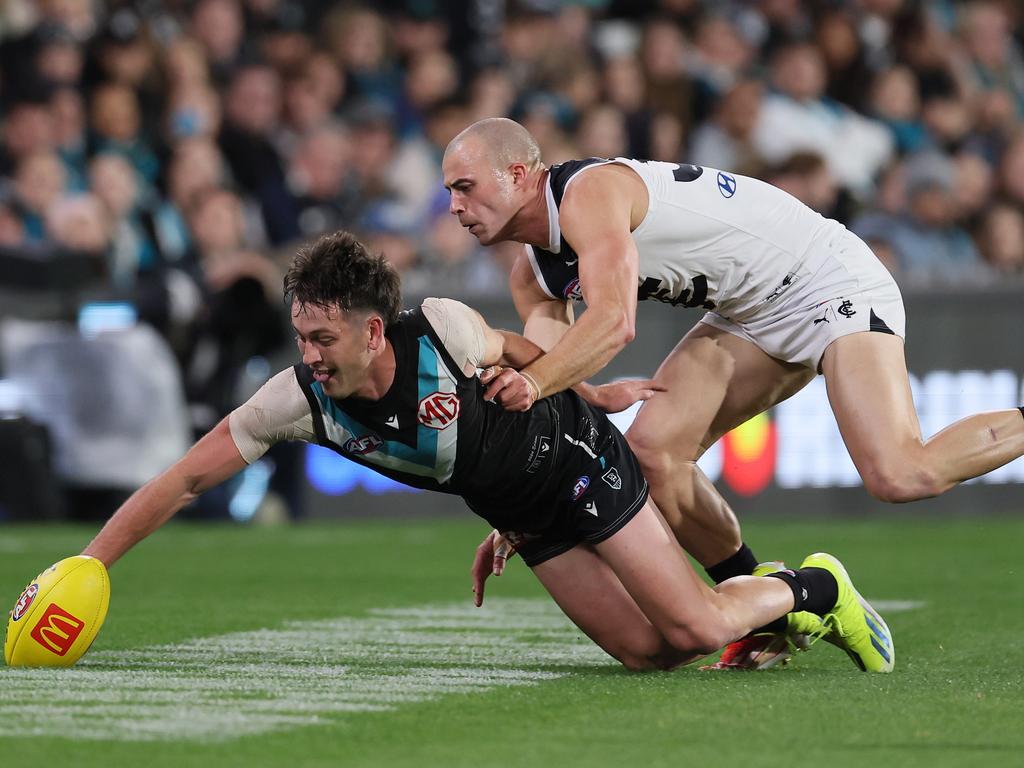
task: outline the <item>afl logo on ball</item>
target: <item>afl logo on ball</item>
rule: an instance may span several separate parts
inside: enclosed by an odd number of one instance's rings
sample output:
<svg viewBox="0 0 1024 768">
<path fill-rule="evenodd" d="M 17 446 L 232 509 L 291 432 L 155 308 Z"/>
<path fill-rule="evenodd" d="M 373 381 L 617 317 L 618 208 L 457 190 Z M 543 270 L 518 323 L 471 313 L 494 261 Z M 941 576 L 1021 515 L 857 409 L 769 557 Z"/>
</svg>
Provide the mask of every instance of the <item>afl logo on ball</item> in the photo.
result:
<svg viewBox="0 0 1024 768">
<path fill-rule="evenodd" d="M 24 590 L 18 599 L 11 613 L 11 617 L 13 621 L 17 621 L 23 617 L 28 611 L 38 593 L 39 588 L 37 583 L 32 583 Z"/>
<path fill-rule="evenodd" d="M 460 401 L 455 393 L 448 393 L 436 392 L 420 400 L 418 408 L 418 421 L 426 427 L 439 430 L 445 429 L 458 418 L 460 410 Z"/>
</svg>

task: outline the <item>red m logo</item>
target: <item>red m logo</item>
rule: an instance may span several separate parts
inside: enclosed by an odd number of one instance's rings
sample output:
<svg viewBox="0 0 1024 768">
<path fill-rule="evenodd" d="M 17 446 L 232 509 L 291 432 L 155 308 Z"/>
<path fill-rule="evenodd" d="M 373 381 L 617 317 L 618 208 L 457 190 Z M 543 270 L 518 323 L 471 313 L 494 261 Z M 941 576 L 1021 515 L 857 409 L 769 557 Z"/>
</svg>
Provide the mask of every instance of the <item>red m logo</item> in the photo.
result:
<svg viewBox="0 0 1024 768">
<path fill-rule="evenodd" d="M 30 636 L 46 649 L 59 656 L 64 656 L 70 649 L 85 627 L 85 622 L 69 613 L 52 602 L 31 631 Z"/>
</svg>

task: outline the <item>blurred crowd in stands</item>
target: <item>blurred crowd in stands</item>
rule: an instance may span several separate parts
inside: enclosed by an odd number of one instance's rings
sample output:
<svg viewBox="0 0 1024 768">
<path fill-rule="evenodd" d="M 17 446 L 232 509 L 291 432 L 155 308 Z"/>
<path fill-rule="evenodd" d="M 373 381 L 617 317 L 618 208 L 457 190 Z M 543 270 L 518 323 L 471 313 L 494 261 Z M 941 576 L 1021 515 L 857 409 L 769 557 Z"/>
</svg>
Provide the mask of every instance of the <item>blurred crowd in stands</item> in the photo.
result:
<svg viewBox="0 0 1024 768">
<path fill-rule="evenodd" d="M 1024 3 L 1014 0 L 382 0 L 372 3 L 291 0 L 8 0 L 0 8 L 0 252 L 40 270 L 62 253 L 84 257 L 101 295 L 128 299 L 166 339 L 181 365 L 188 395 L 211 409 L 198 428 L 236 405 L 235 373 L 250 359 L 288 344 L 280 294 L 281 274 L 296 244 L 338 227 L 355 230 L 403 270 L 407 294 L 504 295 L 514 248 L 482 249 L 449 213 L 439 165 L 446 143 L 471 121 L 490 116 L 515 117 L 537 137 L 548 165 L 574 157 L 618 155 L 710 165 L 765 179 L 863 235 L 903 285 L 993 285 L 1024 274 Z M 12 281 L 0 270 L 0 292 Z"/>
</svg>

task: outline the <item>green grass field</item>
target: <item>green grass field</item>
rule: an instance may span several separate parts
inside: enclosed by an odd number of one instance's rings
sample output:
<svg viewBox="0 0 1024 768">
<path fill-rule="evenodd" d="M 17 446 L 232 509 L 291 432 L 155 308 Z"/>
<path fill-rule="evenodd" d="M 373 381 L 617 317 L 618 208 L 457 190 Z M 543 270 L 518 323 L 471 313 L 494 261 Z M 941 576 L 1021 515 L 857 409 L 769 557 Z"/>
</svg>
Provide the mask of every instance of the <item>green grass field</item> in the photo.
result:
<svg viewBox="0 0 1024 768">
<path fill-rule="evenodd" d="M 309 524 L 275 529 L 185 525 L 168 527 L 132 552 L 112 572 L 112 606 L 100 638 L 80 664 L 68 671 L 0 669 L 0 761 L 5 766 L 289 766 L 628 766 L 742 765 L 919 766 L 1024 765 L 1024 588 L 1019 554 L 1024 520 L 906 522 L 748 523 L 746 537 L 760 556 L 796 561 L 813 549 L 828 549 L 843 558 L 864 595 L 880 603 L 898 644 L 897 670 L 889 677 L 860 674 L 842 652 L 822 642 L 785 669 L 758 673 L 626 673 L 561 618 L 519 560 L 490 585 L 484 611 L 472 609 L 468 566 L 484 526 L 477 521 Z M 28 579 L 55 560 L 80 550 L 93 529 L 65 527 L 0 527 L 0 599 L 11 605 Z"/>
</svg>

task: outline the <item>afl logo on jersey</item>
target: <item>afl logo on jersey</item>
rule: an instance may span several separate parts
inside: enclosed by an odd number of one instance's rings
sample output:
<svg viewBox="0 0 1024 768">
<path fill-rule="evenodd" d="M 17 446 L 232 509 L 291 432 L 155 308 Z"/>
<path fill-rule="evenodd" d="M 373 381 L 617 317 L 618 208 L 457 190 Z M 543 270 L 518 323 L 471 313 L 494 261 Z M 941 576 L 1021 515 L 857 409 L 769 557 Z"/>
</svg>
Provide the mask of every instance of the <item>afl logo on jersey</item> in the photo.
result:
<svg viewBox="0 0 1024 768">
<path fill-rule="evenodd" d="M 735 177 L 723 172 L 719 172 L 717 176 L 717 183 L 719 190 L 723 197 L 730 198 L 736 193 L 737 185 Z"/>
<path fill-rule="evenodd" d="M 432 429 L 442 430 L 446 428 L 458 418 L 460 411 L 460 401 L 456 394 L 450 393 L 435 392 L 421 400 L 418 407 L 418 421 L 423 425 Z"/>
<path fill-rule="evenodd" d="M 576 502 L 589 486 L 590 482 L 589 476 L 581 476 L 574 484 L 571 494 L 571 500 Z"/>
<path fill-rule="evenodd" d="M 378 436 L 373 434 L 369 434 L 364 436 L 356 438 L 352 438 L 345 443 L 343 447 L 346 452 L 358 455 L 365 455 L 377 451 L 383 444 L 383 440 Z"/>
<path fill-rule="evenodd" d="M 583 298 L 579 277 L 575 277 L 567 284 L 563 290 L 563 296 L 567 299 L 574 301 L 581 301 Z"/>
</svg>

